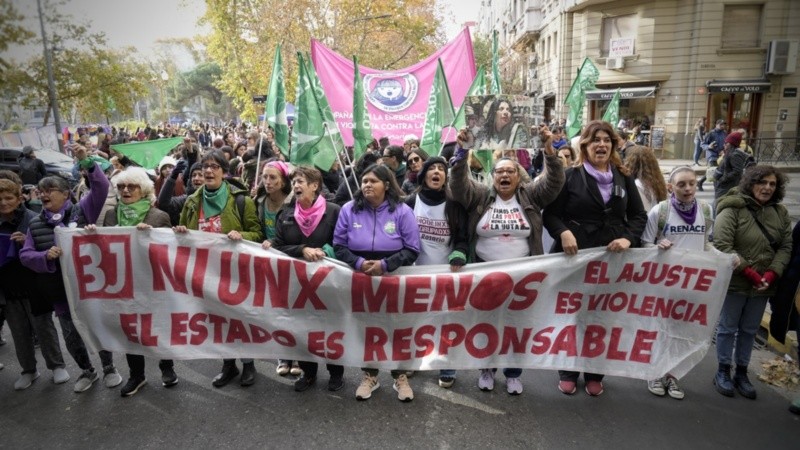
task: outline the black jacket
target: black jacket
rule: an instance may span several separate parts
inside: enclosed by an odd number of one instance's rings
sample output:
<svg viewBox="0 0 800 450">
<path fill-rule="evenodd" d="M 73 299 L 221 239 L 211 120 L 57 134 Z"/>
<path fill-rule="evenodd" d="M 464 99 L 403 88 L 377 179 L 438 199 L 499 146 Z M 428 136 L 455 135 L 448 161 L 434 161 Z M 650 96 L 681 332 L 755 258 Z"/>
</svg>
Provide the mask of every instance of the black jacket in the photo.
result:
<svg viewBox="0 0 800 450">
<path fill-rule="evenodd" d="M 633 177 L 623 175 L 616 168 L 612 167 L 613 181 L 612 195 L 608 203 L 604 205 L 596 180 L 581 166 L 566 169 L 566 181 L 558 197 L 544 209 L 543 218 L 544 225 L 555 241 L 550 253 L 563 251 L 560 234 L 569 229 L 574 234 L 579 249 L 603 246 L 618 238 L 627 238 L 633 247 L 640 247 L 640 239 L 647 221 L 647 217 Z"/>
<path fill-rule="evenodd" d="M 332 245 L 334 230 L 339 216 L 340 206 L 330 202 L 326 202 L 326 209 L 320 222 L 311 234 L 307 238 L 302 232 L 294 216 L 295 200 L 283 207 L 277 218 L 276 231 L 276 236 L 272 243 L 274 248 L 292 257 L 302 259 L 304 247 L 321 248 L 326 244 Z"/>
<path fill-rule="evenodd" d="M 18 257 L 9 261 L 4 265 L 0 267 L 0 305 L 4 305 L 9 300 L 17 300 L 29 297 L 29 291 L 35 282 L 35 272 L 23 266 Z M 31 220 L 36 217 L 35 213 L 20 205 L 14 213 L 14 216 L 11 221 L 0 223 L 0 233 L 9 235 L 15 232 L 20 232 L 26 234 Z M 22 245 L 11 243 L 15 248 L 15 253 L 18 254 Z"/>
</svg>

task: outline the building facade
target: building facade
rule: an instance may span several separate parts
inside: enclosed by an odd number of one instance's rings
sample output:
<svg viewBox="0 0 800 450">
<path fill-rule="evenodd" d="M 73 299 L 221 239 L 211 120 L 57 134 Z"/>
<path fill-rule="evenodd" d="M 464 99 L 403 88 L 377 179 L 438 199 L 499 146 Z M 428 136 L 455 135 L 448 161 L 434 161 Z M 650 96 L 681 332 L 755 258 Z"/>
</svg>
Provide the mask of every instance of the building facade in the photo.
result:
<svg viewBox="0 0 800 450">
<path fill-rule="evenodd" d="M 597 89 L 588 93 L 584 113 L 585 120 L 600 118 L 617 88 L 621 91 L 620 117 L 637 123 L 647 117 L 653 127 L 663 133 L 663 155 L 690 159 L 694 146 L 693 141 L 695 124 L 702 117 L 711 128 L 717 119 L 725 119 L 730 129 L 744 128 L 751 138 L 776 139 L 797 139 L 800 122 L 800 74 L 797 63 L 800 34 L 800 2 L 791 0 L 749 0 L 707 1 L 668 0 L 648 1 L 624 0 L 483 0 L 479 33 L 488 35 L 496 29 L 505 52 L 503 77 L 521 80 L 513 85 L 523 87 L 522 92 L 544 99 L 546 119 L 565 118 L 567 114 L 564 99 L 584 58 L 589 58 L 600 71 Z"/>
</svg>

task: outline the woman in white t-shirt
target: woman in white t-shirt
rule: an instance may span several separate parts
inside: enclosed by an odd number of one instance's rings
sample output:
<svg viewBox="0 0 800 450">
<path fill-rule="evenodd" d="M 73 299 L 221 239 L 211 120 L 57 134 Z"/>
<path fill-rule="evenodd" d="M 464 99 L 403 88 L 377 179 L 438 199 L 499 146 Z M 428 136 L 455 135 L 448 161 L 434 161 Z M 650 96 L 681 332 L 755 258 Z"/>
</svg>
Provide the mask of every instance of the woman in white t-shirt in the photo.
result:
<svg viewBox="0 0 800 450">
<path fill-rule="evenodd" d="M 653 206 L 667 198 L 667 187 L 657 159 L 652 149 L 644 146 L 635 145 L 626 149 L 624 166 L 630 171 L 630 175 L 634 177 L 636 186 L 639 192 L 643 205 L 645 211 L 649 211 Z"/>
<path fill-rule="evenodd" d="M 454 272 L 459 271 L 466 264 L 468 249 L 467 216 L 463 207 L 453 200 L 447 188 L 447 161 L 443 158 L 438 156 L 427 159 L 422 165 L 416 177 L 417 188 L 410 196 L 406 197 L 405 203 L 413 210 L 419 227 L 420 237 L 420 252 L 414 265 L 446 264 L 450 266 L 450 270 Z M 439 387 L 451 388 L 455 381 L 456 369 L 442 369 L 439 374 Z"/>
<path fill-rule="evenodd" d="M 464 128 L 459 133 L 449 181 L 449 187 L 455 201 L 461 204 L 468 213 L 467 229 L 470 234 L 470 251 L 468 261 L 473 262 L 496 261 L 543 254 L 542 245 L 542 223 L 541 210 L 557 197 L 564 183 L 564 172 L 563 167 L 552 146 L 552 134 L 545 126 L 541 132 L 544 140 L 545 168 L 543 179 L 535 183 L 521 181 L 524 170 L 517 162 L 507 158 L 498 159 L 492 171 L 492 187 L 479 183 L 470 178 L 467 162 L 467 156 L 475 141 L 470 131 Z M 514 395 L 522 394 L 522 384 L 519 378 L 522 372 L 520 368 L 504 368 L 503 372 L 506 378 L 507 393 Z M 490 391 L 494 388 L 494 369 L 483 369 L 477 384 L 481 390 Z"/>
<path fill-rule="evenodd" d="M 681 166 L 674 169 L 670 175 L 668 187 L 671 193 L 668 199 L 656 204 L 649 210 L 647 223 L 641 240 L 644 247 L 657 245 L 659 249 L 666 250 L 674 247 L 704 251 L 709 251 L 712 247 L 708 240 L 712 225 L 711 207 L 705 202 L 696 198 L 697 182 L 695 171 L 688 166 Z M 668 395 L 676 399 L 683 399 L 685 394 L 679 386 L 675 377 L 667 373 L 665 377 L 648 381 L 648 390 L 655 395 L 660 396 Z"/>
</svg>

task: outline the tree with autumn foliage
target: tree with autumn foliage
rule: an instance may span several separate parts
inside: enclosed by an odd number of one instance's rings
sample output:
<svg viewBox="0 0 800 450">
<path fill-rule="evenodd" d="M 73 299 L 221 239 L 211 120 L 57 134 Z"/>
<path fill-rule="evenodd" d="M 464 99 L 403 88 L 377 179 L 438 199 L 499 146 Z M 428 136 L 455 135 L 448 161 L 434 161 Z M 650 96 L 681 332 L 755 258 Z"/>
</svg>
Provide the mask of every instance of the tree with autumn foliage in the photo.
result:
<svg viewBox="0 0 800 450">
<path fill-rule="evenodd" d="M 207 10 L 202 21 L 210 26 L 212 31 L 206 40 L 208 54 L 223 70 L 217 87 L 232 98 L 244 118 L 253 119 L 263 111 L 251 101 L 253 96 L 265 94 L 270 79 L 274 52 L 279 43 L 282 47 L 287 99 L 294 97 L 298 68 L 295 56 L 297 52 L 309 52 L 311 38 L 318 40 L 346 57 L 357 55 L 361 64 L 382 70 L 403 68 L 424 58 L 445 43 L 444 35 L 438 30 L 442 12 L 434 0 L 297 0 L 290 2 L 279 0 L 206 0 Z"/>
</svg>

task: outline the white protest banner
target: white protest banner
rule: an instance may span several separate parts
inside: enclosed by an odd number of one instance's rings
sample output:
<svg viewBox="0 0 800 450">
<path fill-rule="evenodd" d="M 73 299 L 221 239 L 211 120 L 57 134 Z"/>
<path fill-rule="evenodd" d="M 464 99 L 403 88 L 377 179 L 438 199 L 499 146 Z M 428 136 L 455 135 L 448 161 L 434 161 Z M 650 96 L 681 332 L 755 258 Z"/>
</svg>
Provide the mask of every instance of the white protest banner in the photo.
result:
<svg viewBox="0 0 800 450">
<path fill-rule="evenodd" d="M 668 373 L 681 377 L 705 356 L 731 273 L 731 258 L 717 253 L 690 252 L 682 250 L 635 249 L 619 254 L 591 248 L 571 257 L 561 254 L 469 265 L 455 274 L 446 266 L 409 267 L 383 277 L 369 277 L 333 261 L 306 263 L 252 243 L 231 241 L 224 235 L 193 232 L 178 235 L 167 229 L 140 230 L 118 227 L 91 231 L 57 228 L 57 240 L 64 251 L 61 264 L 74 322 L 85 341 L 94 348 L 163 358 L 184 359 L 232 357 L 277 358 L 330 362 L 347 366 L 422 370 L 503 367 L 581 370 L 650 380 Z"/>
</svg>

